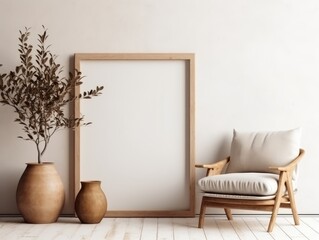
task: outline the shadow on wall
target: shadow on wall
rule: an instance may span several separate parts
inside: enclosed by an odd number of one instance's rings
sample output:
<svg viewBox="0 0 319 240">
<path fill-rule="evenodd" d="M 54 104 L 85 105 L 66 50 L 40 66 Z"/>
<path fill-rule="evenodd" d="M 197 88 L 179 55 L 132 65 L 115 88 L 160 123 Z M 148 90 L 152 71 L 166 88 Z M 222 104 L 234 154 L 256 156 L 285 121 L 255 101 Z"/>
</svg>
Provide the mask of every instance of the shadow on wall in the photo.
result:
<svg viewBox="0 0 319 240">
<path fill-rule="evenodd" d="M 209 164 L 214 163 L 227 157 L 230 155 L 230 149 L 232 137 L 230 135 L 226 134 L 219 137 L 220 140 L 212 146 L 213 152 L 212 150 L 210 156 L 207 161 L 202 161 L 199 159 L 196 160 L 196 163 L 201 164 L 199 163 L 204 163 Z M 206 172 L 205 170 L 201 169 L 196 169 L 196 173 L 197 179 L 198 179 L 205 176 Z"/>
<path fill-rule="evenodd" d="M 230 154 L 230 150 L 231 142 L 232 138 L 227 135 L 228 136 L 224 136 L 219 143 L 220 144 L 217 148 L 216 146 L 217 151 L 215 153 L 212 157 L 214 163 L 215 162 L 221 160 L 229 156 Z"/>
<path fill-rule="evenodd" d="M 0 131 L 1 135 L 0 140 L 0 204 L 0 214 L 17 214 L 18 212 L 16 205 L 16 189 L 20 178 L 25 168 L 25 164 L 29 159 L 28 154 L 29 150 L 32 146 L 16 137 L 22 134 L 19 127 L 17 123 L 14 122 L 15 114 L 10 107 L 1 106 L 0 125 Z"/>
<path fill-rule="evenodd" d="M 16 169 L 14 169 L 10 170 L 6 169 L 5 173 L 1 173 L 0 180 L 0 210 L 1 214 L 17 214 L 19 213 L 16 206 L 16 190 L 20 176 L 16 174 Z M 7 207 L 10 206 L 10 208 Z"/>
</svg>

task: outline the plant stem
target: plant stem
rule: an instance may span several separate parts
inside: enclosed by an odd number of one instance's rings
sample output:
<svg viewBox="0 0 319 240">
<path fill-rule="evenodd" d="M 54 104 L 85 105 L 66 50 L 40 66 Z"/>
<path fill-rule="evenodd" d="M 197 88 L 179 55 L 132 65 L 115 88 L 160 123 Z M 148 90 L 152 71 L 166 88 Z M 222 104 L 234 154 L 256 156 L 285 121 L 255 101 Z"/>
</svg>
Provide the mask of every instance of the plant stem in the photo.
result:
<svg viewBox="0 0 319 240">
<path fill-rule="evenodd" d="M 34 142 L 36 143 L 37 151 L 38 158 L 36 159 L 38 159 L 38 163 L 41 164 L 42 163 L 41 158 L 41 153 L 39 145 L 39 142 Z"/>
</svg>

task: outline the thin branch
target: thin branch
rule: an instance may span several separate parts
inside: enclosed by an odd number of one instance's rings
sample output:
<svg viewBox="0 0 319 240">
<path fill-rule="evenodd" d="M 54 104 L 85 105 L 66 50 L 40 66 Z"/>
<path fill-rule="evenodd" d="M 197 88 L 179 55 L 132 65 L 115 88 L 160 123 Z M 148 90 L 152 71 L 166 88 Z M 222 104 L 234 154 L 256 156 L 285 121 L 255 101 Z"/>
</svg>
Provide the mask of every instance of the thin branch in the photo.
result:
<svg viewBox="0 0 319 240">
<path fill-rule="evenodd" d="M 82 95 L 78 96 L 72 96 L 74 87 L 81 84 L 82 76 L 80 72 L 76 70 L 74 74 L 69 73 L 68 77 L 61 77 L 63 68 L 56 61 L 56 56 L 50 52 L 50 46 L 46 44 L 48 39 L 47 30 L 43 27 L 43 33 L 38 35 L 38 44 L 35 45 L 35 54 L 32 53 L 34 45 L 28 43 L 28 39 L 30 35 L 29 29 L 25 27 L 25 31 L 20 31 L 18 48 L 20 60 L 20 65 L 16 66 L 14 71 L 0 75 L 0 102 L 4 104 L 13 107 L 18 116 L 15 121 L 22 125 L 22 128 L 26 135 L 25 137 L 18 137 L 27 140 L 31 140 L 35 143 L 38 155 L 38 162 L 40 163 L 53 135 L 59 130 L 63 128 L 74 128 L 85 124 L 81 124 L 83 117 L 79 118 L 73 116 L 65 117 L 64 108 L 77 99 L 88 99 L 92 97 L 97 96 L 101 93 L 103 87 L 98 87 L 88 91 L 84 91 Z"/>
</svg>

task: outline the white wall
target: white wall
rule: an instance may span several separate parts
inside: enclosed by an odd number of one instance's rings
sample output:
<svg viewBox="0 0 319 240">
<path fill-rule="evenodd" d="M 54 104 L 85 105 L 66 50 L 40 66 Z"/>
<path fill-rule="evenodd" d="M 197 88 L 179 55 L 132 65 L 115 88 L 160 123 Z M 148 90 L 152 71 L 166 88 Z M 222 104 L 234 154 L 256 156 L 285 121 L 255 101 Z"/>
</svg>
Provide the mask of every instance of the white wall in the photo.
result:
<svg viewBox="0 0 319 240">
<path fill-rule="evenodd" d="M 90 1 L 82 0 L 56 1 L 40 0 L 27 1 L 9 0 L 0 0 L 1 13 L 0 30 L 0 62 L 5 65 L 1 71 L 11 69 L 18 63 L 17 44 L 18 30 L 30 26 L 35 37 L 43 24 L 49 29 L 51 48 L 59 57 L 60 63 L 66 65 L 65 71 L 69 70 L 74 52 L 192 52 L 196 54 L 196 157 L 198 162 L 214 161 L 228 154 L 233 127 L 239 130 L 277 130 L 293 128 L 299 126 L 303 127 L 302 146 L 307 150 L 307 156 L 301 164 L 299 191 L 297 198 L 300 213 L 319 213 L 319 192 L 313 185 L 318 182 L 319 152 L 317 145 L 319 132 L 318 92 L 319 64 L 319 2 L 315 0 L 304 1 L 290 0 L 203 0 L 199 1 L 191 0 L 102 0 Z M 15 138 L 20 132 L 20 127 L 13 122 L 14 116 L 11 109 L 2 106 L 0 110 L 0 213 L 16 213 L 15 200 L 15 190 L 17 182 L 24 168 L 24 163 L 35 160 L 35 147 L 30 143 L 24 142 Z M 73 176 L 70 176 L 69 135 L 67 130 L 57 133 L 46 155 L 47 160 L 56 162 L 69 196 L 69 189 Z M 72 213 L 72 202 L 68 199 L 63 213 Z M 198 176 L 204 174 L 198 171 Z"/>
</svg>

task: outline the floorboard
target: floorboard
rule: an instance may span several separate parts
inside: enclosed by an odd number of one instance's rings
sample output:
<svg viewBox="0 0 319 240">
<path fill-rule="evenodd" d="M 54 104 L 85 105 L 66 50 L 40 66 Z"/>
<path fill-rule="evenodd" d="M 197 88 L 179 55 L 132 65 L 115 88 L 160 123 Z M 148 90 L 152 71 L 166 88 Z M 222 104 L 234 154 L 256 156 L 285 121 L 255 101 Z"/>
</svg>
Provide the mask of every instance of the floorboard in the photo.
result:
<svg viewBox="0 0 319 240">
<path fill-rule="evenodd" d="M 267 231 L 268 223 L 270 218 L 269 215 L 234 215 L 234 219 L 229 222 L 225 216 L 207 216 L 205 220 L 204 228 L 201 229 L 197 228 L 198 221 L 198 217 L 194 218 L 105 218 L 98 224 L 81 224 L 77 218 L 73 218 L 61 217 L 56 223 L 48 224 L 27 224 L 23 222 L 22 218 L 16 217 L 0 217 L 0 239 L 3 240 L 271 240 L 275 239 L 282 240 L 319 240 L 319 216 L 315 215 L 305 215 L 300 217 L 300 225 L 295 226 L 292 216 L 288 215 L 284 215 L 278 216 L 273 232 L 269 233 Z"/>
<path fill-rule="evenodd" d="M 159 219 L 153 218 L 145 218 L 143 222 L 143 227 L 141 233 L 141 240 L 156 240 L 157 238 L 158 220 Z"/>
<path fill-rule="evenodd" d="M 271 235 L 273 239 L 288 240 L 290 240 L 290 238 L 285 232 L 281 230 L 281 228 L 276 225 L 275 226 L 273 230 L 270 234 Z M 263 216 L 261 217 L 257 217 L 258 221 L 263 225 L 265 230 L 268 228 L 269 221 L 269 217 L 267 216 Z"/>
<path fill-rule="evenodd" d="M 268 233 L 266 229 L 267 229 L 266 225 L 263 224 L 259 221 L 258 221 L 257 217 L 253 216 L 254 217 L 244 217 L 242 218 L 243 220 L 247 225 L 249 229 L 254 235 L 258 240 L 272 240 L 274 239 L 271 234 Z M 267 223 L 268 225 L 268 220 Z"/>
</svg>

